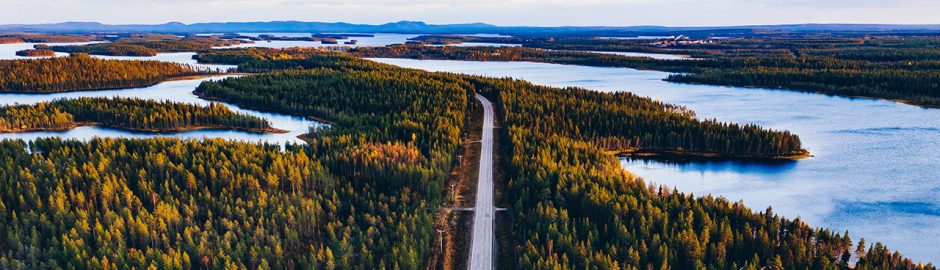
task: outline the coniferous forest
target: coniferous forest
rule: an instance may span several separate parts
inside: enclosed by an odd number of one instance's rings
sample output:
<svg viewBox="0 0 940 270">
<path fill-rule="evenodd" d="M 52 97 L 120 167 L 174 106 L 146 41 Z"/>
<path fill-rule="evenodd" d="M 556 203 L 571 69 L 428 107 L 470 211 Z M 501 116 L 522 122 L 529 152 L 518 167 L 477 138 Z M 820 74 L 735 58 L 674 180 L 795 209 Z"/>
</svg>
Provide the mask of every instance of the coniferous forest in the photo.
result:
<svg viewBox="0 0 940 270">
<path fill-rule="evenodd" d="M 55 52 L 51 50 L 45 49 L 27 49 L 29 50 L 24 50 L 18 51 L 15 53 L 17 56 L 38 57 L 47 57 L 56 56 Z"/>
<path fill-rule="evenodd" d="M 180 131 L 205 128 L 242 130 L 256 132 L 276 132 L 265 119 L 232 112 L 226 106 L 214 103 L 207 107 L 202 107 L 189 104 L 125 98 L 78 98 L 53 101 L 30 105 L 9 106 L 0 108 L 0 132 L 19 132 L 61 130 L 67 130 L 79 125 L 98 125 L 126 130 L 156 132 Z"/>
<path fill-rule="evenodd" d="M 154 61 L 120 60 L 109 60 L 93 58 L 87 56 L 78 56 L 17 60 L 0 60 L 0 92 L 38 93 L 123 88 L 149 86 L 170 78 L 203 74 L 191 67 L 173 63 Z"/>
<path fill-rule="evenodd" d="M 202 62 L 237 64 L 240 71 L 258 74 L 201 83 L 194 94 L 256 110 L 322 119 L 331 125 L 313 129 L 303 137 L 307 145 L 275 145 L 217 140 L 127 139 L 0 141 L 0 246 L 0 268 L 131 269 L 423 269 L 437 242 L 434 220 L 444 199 L 443 192 L 468 128 L 476 92 L 486 96 L 496 104 L 500 161 L 510 218 L 510 250 L 500 251 L 504 269 L 936 269 L 933 265 L 919 265 L 873 240 L 855 240 L 846 232 L 835 232 L 774 214 L 772 209 L 755 211 L 722 198 L 704 197 L 652 186 L 623 170 L 614 154 L 642 152 L 746 158 L 790 158 L 806 154 L 798 137 L 790 132 L 699 119 L 689 109 L 626 93 L 600 93 L 584 89 L 545 87 L 518 80 L 421 71 L 366 61 L 355 56 L 391 56 L 487 60 L 529 60 L 529 49 L 462 49 L 419 49 L 403 46 L 343 53 L 293 49 L 205 50 L 195 57 Z M 207 107 L 116 98 L 63 100 L 1 109 L 0 126 L 11 130 L 52 129 L 85 121 L 125 129 L 156 130 L 215 124 L 232 128 L 267 128 L 263 120 L 232 113 L 219 104 Z M 0 61 L 0 83 L 6 91 L 39 92 L 124 87 L 195 73 L 185 66 L 157 62 L 100 60 L 84 57 Z M 609 60 L 680 70 L 698 69 L 716 62 L 659 62 L 651 59 L 622 57 Z M 584 53 L 569 53 L 551 61 L 585 64 Z M 37 72 L 52 68 L 69 71 L 61 73 Z M 515 50 L 527 56 L 514 58 Z"/>
<path fill-rule="evenodd" d="M 445 176 L 454 160 L 454 154 L 464 123 L 468 92 L 465 88 L 439 81 L 397 80 L 404 70 L 346 73 L 335 70 L 321 70 L 322 74 L 307 76 L 309 82 L 334 88 L 321 91 L 340 91 L 356 99 L 342 99 L 343 95 L 323 95 L 322 101 L 311 100 L 311 109 L 296 108 L 296 114 L 328 117 L 338 122 L 330 128 L 310 135 L 306 146 L 289 145 L 283 149 L 278 146 L 210 140 L 203 142 L 170 139 L 67 141 L 52 139 L 35 141 L 27 152 L 22 142 L 8 141 L 2 143 L 4 155 L 10 157 L 0 173 L 3 196 L 1 232 L 8 236 L 0 241 L 0 265 L 17 267 L 101 268 L 104 264 L 119 268 L 191 268 L 330 269 L 421 268 L 434 238 L 433 222 Z M 285 81 L 270 88 L 284 96 L 309 94 L 287 86 L 286 73 L 245 77 L 245 82 L 270 76 Z M 330 83 L 337 79 L 349 84 Z M 318 109 L 331 114 L 320 116 Z"/>
<path fill-rule="evenodd" d="M 0 44 L 29 43 L 65 43 L 84 42 L 88 42 L 96 40 L 96 37 L 88 35 L 67 35 L 45 34 L 11 34 L 7 35 L 0 35 Z"/>
<path fill-rule="evenodd" d="M 136 36 L 121 37 L 106 43 L 98 43 L 83 45 L 67 45 L 51 46 L 52 50 L 59 52 L 74 53 L 78 52 L 94 55 L 125 56 L 154 56 L 158 53 L 203 51 L 211 49 L 214 47 L 227 46 L 243 43 L 246 41 L 227 39 L 222 39 L 217 36 L 192 36 L 180 37 L 173 35 L 163 35 L 148 34 Z"/>
<path fill-rule="evenodd" d="M 796 269 L 850 269 L 853 261 L 858 269 L 933 269 L 932 265 L 920 266 L 878 243 L 858 250 L 848 233 L 813 228 L 800 221 L 776 216 L 771 210 L 756 212 L 721 198 L 702 197 L 651 187 L 620 169 L 618 160 L 606 152 L 631 148 L 665 151 L 680 149 L 729 155 L 783 155 L 801 151 L 798 138 L 785 132 L 769 131 L 754 127 L 695 120 L 694 115 L 683 108 L 625 94 L 605 94 L 576 89 L 561 89 L 537 86 L 521 81 L 415 71 L 391 77 L 411 82 L 413 76 L 457 82 L 489 96 L 496 101 L 506 125 L 503 135 L 508 144 L 503 151 L 508 157 L 508 189 L 514 223 L 514 250 L 508 253 L 511 268 L 668 268 L 759 269 L 766 266 Z M 257 105 L 262 109 L 321 116 L 323 109 L 302 107 L 297 100 L 323 98 L 304 89 L 322 89 L 316 78 L 332 78 L 323 74 L 323 66 L 352 73 L 402 69 L 329 54 L 309 58 L 247 63 L 240 65 L 291 68 L 288 72 L 203 83 L 197 93 L 232 102 Z M 354 83 L 328 79 L 340 85 Z M 867 246 L 860 239 L 857 246 Z M 349 100 L 362 100 L 352 95 Z"/>
</svg>

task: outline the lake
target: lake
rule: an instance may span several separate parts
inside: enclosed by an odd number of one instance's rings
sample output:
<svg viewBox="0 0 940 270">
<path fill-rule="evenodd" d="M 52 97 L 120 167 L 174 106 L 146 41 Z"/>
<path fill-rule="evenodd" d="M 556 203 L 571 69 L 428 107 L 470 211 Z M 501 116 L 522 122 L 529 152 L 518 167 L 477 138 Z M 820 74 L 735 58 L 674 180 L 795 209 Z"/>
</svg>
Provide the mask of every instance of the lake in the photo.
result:
<svg viewBox="0 0 940 270">
<path fill-rule="evenodd" d="M 319 42 L 305 41 L 256 41 L 255 43 L 241 44 L 224 48 L 264 47 L 277 48 L 302 47 L 343 47 L 347 46 L 351 47 L 366 46 L 384 46 L 394 44 L 403 44 L 410 38 L 419 36 L 415 34 L 381 34 L 377 33 L 372 37 L 351 37 L 348 39 L 336 39 L 340 44 L 323 44 Z M 268 34 L 276 36 L 301 37 L 310 37 L 312 33 L 242 33 L 243 35 L 256 37 L 263 34 Z M 358 40 L 356 45 L 342 43 L 350 40 Z"/>
<path fill-rule="evenodd" d="M 24 43 L 4 44 L 0 44 L 0 60 L 30 59 L 31 58 L 44 58 L 42 57 L 35 57 L 17 56 L 15 53 L 22 50 L 34 49 L 34 46 L 38 44 L 44 44 L 52 46 L 61 45 L 83 45 L 95 43 L 100 43 L 98 42 L 81 42 L 79 43 Z M 69 53 L 61 53 L 57 52 L 56 55 L 59 56 L 67 56 Z"/>
<path fill-rule="evenodd" d="M 524 62 L 480 62 L 392 59 L 372 59 L 380 62 L 414 68 L 500 77 L 509 76 L 551 86 L 578 86 L 605 92 L 626 91 L 694 109 L 699 117 L 739 123 L 751 123 L 774 129 L 789 130 L 800 136 L 806 148 L 815 156 L 801 161 L 772 163 L 728 161 L 675 163 L 646 160 L 622 160 L 622 166 L 651 183 L 676 188 L 680 191 L 698 195 L 711 194 L 742 202 L 758 211 L 772 205 L 775 212 L 789 218 L 799 217 L 811 225 L 840 231 L 849 230 L 853 240 L 863 237 L 870 243 L 880 241 L 916 260 L 940 262 L 940 246 L 932 244 L 940 237 L 940 155 L 940 109 L 926 109 L 889 101 L 840 97 L 780 90 L 679 84 L 662 81 L 669 73 L 621 68 L 603 68 Z"/>
<path fill-rule="evenodd" d="M 109 128 L 90 126 L 78 127 L 67 131 L 51 132 L 0 133 L 0 139 L 16 139 L 31 140 L 36 138 L 56 136 L 66 139 L 86 140 L 97 137 L 141 138 L 154 137 L 171 137 L 200 139 L 205 137 L 254 142 L 264 142 L 280 144 L 287 143 L 305 143 L 296 137 L 307 133 L 310 127 L 324 124 L 301 117 L 243 109 L 232 104 L 217 102 L 227 106 L 234 111 L 261 117 L 271 122 L 272 127 L 290 131 L 282 134 L 262 134 L 228 130 L 199 130 L 179 132 L 155 133 L 134 132 Z M 32 104 L 66 98 L 68 99 L 84 97 L 123 97 L 171 101 L 202 105 L 208 105 L 211 101 L 203 100 L 191 92 L 203 81 L 222 78 L 226 76 L 219 77 L 165 82 L 147 87 L 123 89 L 45 94 L 26 94 L 0 93 L 0 106 L 19 104 Z M 151 57 L 117 56 L 108 56 L 92 55 L 97 58 L 124 60 L 156 60 L 191 65 L 199 69 L 224 70 L 237 67 L 233 65 L 199 64 L 192 57 L 195 52 L 181 52 L 179 53 L 161 53 Z M 382 46 L 406 42 L 410 38 L 418 35 L 394 34 L 376 34 L 375 37 L 356 37 L 360 46 Z M 234 47 L 271 47 L 275 48 L 292 47 L 312 47 L 320 45 L 319 43 L 298 41 L 273 41 L 239 45 Z M 36 43 L 20 43 L 18 44 L 0 44 L 0 59 L 18 59 L 27 58 L 14 55 L 16 51 L 33 48 Z M 289 33 L 276 35 L 293 36 L 309 36 L 309 34 Z M 53 44 L 49 45 L 80 45 L 89 43 L 65 43 Z M 60 56 L 68 55 L 63 53 L 56 53 Z"/>
<path fill-rule="evenodd" d="M 286 133 L 278 134 L 273 133 L 263 134 L 229 130 L 197 130 L 181 132 L 171 132 L 158 134 L 135 132 L 92 126 L 81 127 L 61 132 L 0 133 L 0 139 L 19 139 L 30 140 L 40 137 L 58 136 L 67 139 L 87 140 L 96 137 L 109 137 L 132 138 L 161 137 L 193 138 L 200 139 L 204 137 L 219 138 L 252 142 L 264 142 L 280 144 L 287 143 L 304 143 L 298 136 L 308 132 L 309 127 L 321 125 L 321 123 L 300 117 L 244 109 L 231 104 L 216 102 L 226 105 L 233 111 L 261 117 L 269 121 L 272 127 L 290 131 Z M 212 77 L 208 78 L 165 82 L 147 87 L 110 90 L 70 92 L 64 93 L 42 94 L 24 94 L 0 93 L 0 106 L 19 104 L 33 104 L 60 99 L 70 99 L 84 97 L 118 97 L 137 98 L 155 100 L 166 100 L 207 106 L 212 102 L 200 98 L 192 93 L 201 82 L 207 80 L 216 80 L 224 77 Z"/>
<path fill-rule="evenodd" d="M 178 53 L 159 53 L 155 56 L 150 57 L 134 56 L 114 56 L 92 55 L 90 56 L 103 59 L 124 60 L 154 60 L 178 63 L 192 66 L 197 69 L 215 71 L 228 71 L 226 70 L 237 68 L 237 65 L 206 64 L 198 63 L 195 59 L 191 58 L 197 54 L 193 52 L 180 52 Z"/>
<path fill-rule="evenodd" d="M 605 54 L 618 55 L 630 57 L 645 57 L 662 60 L 690 60 L 694 59 L 687 55 L 662 54 L 658 53 L 652 53 L 630 52 L 626 52 L 604 51 L 587 51 L 592 53 Z"/>
</svg>

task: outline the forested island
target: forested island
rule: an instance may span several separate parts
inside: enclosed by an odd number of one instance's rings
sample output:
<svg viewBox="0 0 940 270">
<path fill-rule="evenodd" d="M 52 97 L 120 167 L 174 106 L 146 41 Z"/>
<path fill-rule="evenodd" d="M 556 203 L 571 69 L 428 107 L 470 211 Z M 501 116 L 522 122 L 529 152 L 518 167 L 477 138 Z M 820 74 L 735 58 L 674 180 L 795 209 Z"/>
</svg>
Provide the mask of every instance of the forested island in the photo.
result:
<svg viewBox="0 0 940 270">
<path fill-rule="evenodd" d="M 272 128 L 266 120 L 256 117 L 232 112 L 226 106 L 214 103 L 207 107 L 203 107 L 189 104 L 125 98 L 80 98 L 78 99 L 67 99 L 30 105 L 23 105 L 0 107 L 0 133 L 43 131 L 61 131 L 84 125 L 94 125 L 133 131 L 148 132 L 167 132 L 203 129 L 227 129 L 261 133 L 283 131 Z"/>
<path fill-rule="evenodd" d="M 200 63 L 215 64 L 237 65 L 256 62 L 271 62 L 266 60 L 305 59 L 313 55 L 321 54 L 325 51 L 313 48 L 288 48 L 284 49 L 264 48 L 240 48 L 236 49 L 217 49 L 198 53 L 192 57 Z"/>
<path fill-rule="evenodd" d="M 181 37 L 173 35 L 160 35 L 149 34 L 145 35 L 122 37 L 115 39 L 110 42 L 81 45 L 68 45 L 50 46 L 53 51 L 69 53 L 80 52 L 95 55 L 122 56 L 154 56 L 158 53 L 183 52 L 205 51 L 217 47 L 228 46 L 246 43 L 247 41 L 236 39 L 224 39 L 218 36 L 189 36 Z"/>
<path fill-rule="evenodd" d="M 152 85 L 171 78 L 209 74 L 187 66 L 169 62 L 148 61 L 108 60 L 76 55 L 77 56 L 36 59 L 6 60 L 0 60 L 0 92 L 33 93 L 46 93 L 72 91 L 108 89 L 138 87 Z"/>
<path fill-rule="evenodd" d="M 92 35 L 65 35 L 43 34 L 12 34 L 10 35 L 0 35 L 0 44 L 32 43 L 66 43 L 89 42 L 97 40 L 98 38 Z"/>
<path fill-rule="evenodd" d="M 56 55 L 55 51 L 50 50 L 46 49 L 30 49 L 26 50 L 21 50 L 14 53 L 18 56 L 35 57 L 51 57 L 56 56 Z"/>
<path fill-rule="evenodd" d="M 506 43 L 519 43 L 526 47 L 436 47 L 417 45 L 394 45 L 381 48 L 353 48 L 355 54 L 366 57 L 383 57 L 486 61 L 527 61 L 590 66 L 638 68 L 681 73 L 665 79 L 676 82 L 787 89 L 843 96 L 891 99 L 927 107 L 940 107 L 940 69 L 937 64 L 940 57 L 940 37 L 894 37 L 890 36 L 850 37 L 813 36 L 723 39 L 698 42 L 666 40 L 578 38 L 515 38 L 435 37 L 431 36 L 420 39 L 426 42 L 461 41 L 467 40 Z M 681 54 L 695 56 L 697 61 L 668 60 L 593 53 L 589 51 L 642 52 Z"/>
</svg>

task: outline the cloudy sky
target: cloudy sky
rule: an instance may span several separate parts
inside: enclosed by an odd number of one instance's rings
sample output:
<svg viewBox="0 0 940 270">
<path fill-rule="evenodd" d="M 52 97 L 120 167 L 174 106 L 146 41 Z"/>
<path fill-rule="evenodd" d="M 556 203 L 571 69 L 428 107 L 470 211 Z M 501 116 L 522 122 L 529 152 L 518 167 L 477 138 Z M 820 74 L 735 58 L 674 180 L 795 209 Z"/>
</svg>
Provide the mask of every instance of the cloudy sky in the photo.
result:
<svg viewBox="0 0 940 270">
<path fill-rule="evenodd" d="M 198 0 L 0 0 L 0 24 L 21 23 L 43 23 L 73 21 L 94 21 L 108 23 L 160 23 L 172 21 L 185 22 L 298 20 L 307 21 L 340 21 L 372 24 L 403 20 L 419 20 L 431 23 L 455 23 L 482 22 L 503 25 L 609 25 L 613 26 L 650 25 L 684 26 L 807 23 L 886 23 L 909 24 L 940 24 L 940 1 L 934 0 L 472 0 Z"/>
</svg>

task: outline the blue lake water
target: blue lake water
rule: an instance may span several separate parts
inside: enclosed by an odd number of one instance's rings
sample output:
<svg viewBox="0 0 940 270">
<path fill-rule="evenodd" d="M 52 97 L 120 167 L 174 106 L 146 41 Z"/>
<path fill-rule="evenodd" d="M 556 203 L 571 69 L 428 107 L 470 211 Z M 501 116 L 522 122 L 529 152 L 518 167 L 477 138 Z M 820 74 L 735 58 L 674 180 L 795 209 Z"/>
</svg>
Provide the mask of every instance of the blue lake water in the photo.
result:
<svg viewBox="0 0 940 270">
<path fill-rule="evenodd" d="M 419 36 L 415 34 L 377 34 L 372 37 L 351 37 L 347 39 L 336 39 L 340 44 L 322 44 L 321 42 L 303 41 L 256 41 L 255 43 L 241 44 L 234 46 L 225 48 L 256 47 L 285 48 L 294 47 L 339 47 L 376 46 L 384 46 L 394 44 L 403 44 L 410 38 Z M 276 36 L 303 37 L 310 37 L 311 33 L 241 33 L 247 36 L 257 36 L 263 34 L 268 34 Z M 342 44 L 350 40 L 358 40 L 357 44 Z"/>
<path fill-rule="evenodd" d="M 658 53 L 625 52 L 603 51 L 589 51 L 593 53 L 606 54 L 618 55 L 632 57 L 647 57 L 655 59 L 666 60 L 685 60 L 694 59 L 687 55 L 662 54 Z"/>
<path fill-rule="evenodd" d="M 296 137 L 306 133 L 311 126 L 321 125 L 321 123 L 300 117 L 244 109 L 231 104 L 221 103 L 226 105 L 233 111 L 256 116 L 266 119 L 271 123 L 272 127 L 289 131 L 288 133 L 271 133 L 265 134 L 228 130 L 200 130 L 154 134 L 150 133 L 131 132 L 107 128 L 90 126 L 80 127 L 66 131 L 58 132 L 0 133 L 0 139 L 19 139 L 30 140 L 40 137 L 58 136 L 63 138 L 85 140 L 96 137 L 142 138 L 151 137 L 165 137 L 194 138 L 199 139 L 204 137 L 217 138 L 254 142 L 260 141 L 279 144 L 288 143 L 304 143 Z M 166 100 L 208 106 L 211 101 L 203 100 L 191 92 L 204 80 L 216 80 L 223 77 L 208 78 L 165 82 L 148 87 L 112 90 L 87 91 L 47 94 L 20 94 L 0 93 L 0 106 L 20 104 L 33 104 L 60 99 L 70 99 L 84 97 L 123 97 L 156 100 Z"/>
<path fill-rule="evenodd" d="M 624 159 L 621 166 L 651 182 L 698 195 L 711 194 L 742 202 L 758 211 L 772 205 L 775 212 L 790 218 L 799 217 L 813 226 L 827 227 L 837 231 L 849 230 L 854 241 L 863 236 L 870 243 L 880 241 L 916 260 L 940 262 L 940 246 L 933 244 L 940 241 L 940 115 L 940 109 L 925 109 L 889 101 L 835 97 L 825 95 L 778 90 L 680 84 L 663 82 L 668 73 L 620 68 L 604 68 L 522 62 L 479 62 L 391 59 L 372 59 L 405 67 L 500 77 L 509 76 L 551 86 L 578 86 L 605 92 L 626 91 L 694 109 L 699 117 L 739 123 L 751 123 L 774 129 L 789 130 L 800 136 L 804 144 L 815 156 L 806 160 L 773 163 L 728 161 L 677 163 Z"/>
<path fill-rule="evenodd" d="M 237 65 L 204 64 L 198 62 L 192 58 L 196 53 L 192 52 L 181 52 L 177 53 L 160 53 L 155 56 L 149 57 L 125 56 L 114 56 L 92 55 L 92 57 L 105 59 L 124 60 L 154 60 L 178 63 L 192 66 L 198 69 L 213 71 L 228 71 L 226 70 L 237 68 Z"/>
<path fill-rule="evenodd" d="M 0 44 L 0 60 L 30 59 L 31 58 L 43 58 L 41 57 L 32 57 L 18 56 L 15 54 L 17 51 L 24 50 L 33 49 L 35 45 L 40 44 L 44 44 L 52 46 L 61 45 L 81 45 L 95 43 L 99 42 L 82 42 L 80 43 L 26 43 L 4 44 Z M 67 53 L 56 53 L 57 56 L 67 56 Z"/>
</svg>

